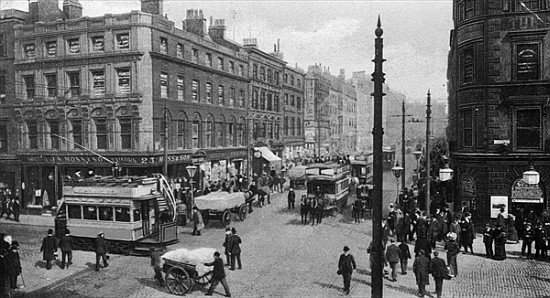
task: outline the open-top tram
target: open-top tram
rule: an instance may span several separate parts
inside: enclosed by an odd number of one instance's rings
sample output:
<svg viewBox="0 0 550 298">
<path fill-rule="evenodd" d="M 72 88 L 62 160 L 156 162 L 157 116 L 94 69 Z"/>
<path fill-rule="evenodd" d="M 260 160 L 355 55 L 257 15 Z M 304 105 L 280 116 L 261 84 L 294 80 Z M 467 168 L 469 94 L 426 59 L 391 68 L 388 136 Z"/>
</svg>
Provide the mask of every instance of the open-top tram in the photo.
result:
<svg viewBox="0 0 550 298">
<path fill-rule="evenodd" d="M 332 163 L 318 163 L 309 165 L 306 169 L 307 189 L 307 197 L 323 201 L 318 201 L 317 204 L 322 206 L 324 213 L 330 213 L 339 212 L 341 208 L 346 206 L 348 202 L 350 179 L 350 167 L 348 164 Z"/>
<path fill-rule="evenodd" d="M 147 255 L 151 246 L 164 246 L 177 242 L 176 204 L 171 187 L 162 175 L 157 174 L 153 177 L 133 176 L 116 177 L 108 176 L 99 176 L 76 180 L 72 179 L 65 179 L 63 186 L 63 199 L 56 217 L 56 235 L 62 235 L 66 229 L 70 229 L 73 239 L 73 244 L 76 249 L 93 250 L 95 239 L 100 231 L 104 233 L 109 245 L 109 250 L 113 253 Z"/>
</svg>

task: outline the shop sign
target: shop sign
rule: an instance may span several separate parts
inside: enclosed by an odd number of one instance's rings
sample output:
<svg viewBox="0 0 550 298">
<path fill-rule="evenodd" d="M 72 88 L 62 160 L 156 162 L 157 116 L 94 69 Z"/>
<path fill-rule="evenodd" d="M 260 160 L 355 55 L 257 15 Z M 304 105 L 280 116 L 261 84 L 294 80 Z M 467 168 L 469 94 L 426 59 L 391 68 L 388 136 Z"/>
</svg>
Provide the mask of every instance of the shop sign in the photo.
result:
<svg viewBox="0 0 550 298">
<path fill-rule="evenodd" d="M 108 164 L 107 160 L 98 156 L 78 156 L 56 155 L 52 156 L 44 155 L 38 155 L 36 156 L 23 156 L 21 161 L 29 163 L 51 163 L 55 164 L 58 163 L 65 164 L 63 163 L 78 164 L 80 163 L 85 164 Z M 164 156 L 108 156 L 107 159 L 113 162 L 116 162 L 122 165 L 133 165 L 154 164 L 158 164 L 164 162 Z M 177 154 L 168 156 L 168 163 L 186 162 L 191 161 L 191 154 Z"/>
<path fill-rule="evenodd" d="M 528 184 L 521 179 L 517 179 L 513 184 L 511 194 L 512 202 L 523 203 L 542 203 L 544 194 L 542 190 L 539 185 L 532 185 Z"/>
</svg>

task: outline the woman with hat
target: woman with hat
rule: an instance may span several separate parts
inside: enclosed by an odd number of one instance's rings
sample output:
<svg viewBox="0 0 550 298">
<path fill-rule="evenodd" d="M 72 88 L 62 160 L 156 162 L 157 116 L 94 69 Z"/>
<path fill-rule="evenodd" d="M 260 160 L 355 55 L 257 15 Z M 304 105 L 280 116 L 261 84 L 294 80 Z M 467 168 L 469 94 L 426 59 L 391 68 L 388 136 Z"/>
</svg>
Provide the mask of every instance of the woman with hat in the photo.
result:
<svg viewBox="0 0 550 298">
<path fill-rule="evenodd" d="M 195 235 L 199 236 L 201 235 L 201 231 L 204 227 L 204 224 L 202 216 L 197 206 L 194 206 L 193 209 L 193 218 L 194 228 L 192 233 L 193 237 Z"/>
<path fill-rule="evenodd" d="M 46 262 L 46 269 L 49 270 L 52 268 L 52 263 L 55 258 L 54 254 L 57 250 L 57 245 L 56 240 L 53 236 L 53 230 L 49 228 L 47 236 L 43 238 L 42 245 L 39 252 L 43 252 L 43 258 Z"/>
<path fill-rule="evenodd" d="M 11 289 L 17 289 L 17 277 L 21 274 L 22 270 L 19 253 L 18 254 L 19 244 L 17 241 L 13 241 L 11 245 L 10 249 L 5 260 L 6 264 L 6 272 L 9 279 Z"/>
</svg>

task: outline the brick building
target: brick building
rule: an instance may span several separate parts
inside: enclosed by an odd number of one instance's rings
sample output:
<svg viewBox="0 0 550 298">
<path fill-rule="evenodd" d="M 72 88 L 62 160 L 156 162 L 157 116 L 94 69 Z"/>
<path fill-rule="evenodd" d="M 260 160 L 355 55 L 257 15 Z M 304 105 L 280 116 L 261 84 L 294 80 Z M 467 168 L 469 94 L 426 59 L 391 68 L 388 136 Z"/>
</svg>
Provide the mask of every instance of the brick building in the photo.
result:
<svg viewBox="0 0 550 298">
<path fill-rule="evenodd" d="M 302 158 L 304 155 L 304 98 L 305 72 L 299 68 L 293 68 L 286 66 L 283 78 L 283 88 L 284 114 L 283 131 L 284 141 L 286 146 L 283 152 L 283 156 L 286 161 L 290 162 L 293 160 Z"/>
<path fill-rule="evenodd" d="M 331 80 L 325 75 L 329 72 L 320 65 L 308 66 L 308 70 L 305 76 L 305 89 L 304 95 L 305 101 L 304 122 L 305 144 L 309 156 L 323 156 L 329 153 L 327 148 L 330 148 L 330 103 L 329 96 L 331 85 Z"/>
<path fill-rule="evenodd" d="M 525 1 L 509 0 L 502 1 L 454 0 L 454 28 L 451 32 L 448 66 L 449 92 L 449 122 L 448 137 L 451 154 L 451 165 L 454 170 L 455 206 L 465 201 L 477 216 L 485 221 L 494 216 L 501 204 L 511 213 L 521 216 L 520 209 L 531 209 L 538 213 L 549 206 L 547 195 L 550 185 L 550 162 L 548 158 L 550 150 L 550 115 L 548 111 L 550 92 L 548 82 L 550 78 L 548 21 L 550 17 L 548 1 L 542 0 Z M 522 181 L 522 175 L 529 167 L 530 160 L 540 175 L 540 184 L 530 185 Z"/>
</svg>

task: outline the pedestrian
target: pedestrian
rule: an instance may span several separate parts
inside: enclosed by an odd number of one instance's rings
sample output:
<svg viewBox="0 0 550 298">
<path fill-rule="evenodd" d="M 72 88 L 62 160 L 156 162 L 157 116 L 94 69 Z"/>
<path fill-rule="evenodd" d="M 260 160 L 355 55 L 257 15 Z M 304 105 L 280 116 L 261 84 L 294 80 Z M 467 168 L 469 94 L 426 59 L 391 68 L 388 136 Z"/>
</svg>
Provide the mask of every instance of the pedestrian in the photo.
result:
<svg viewBox="0 0 550 298">
<path fill-rule="evenodd" d="M 387 247 L 385 256 L 388 263 L 392 271 L 391 272 L 391 276 L 390 281 L 394 282 L 397 281 L 397 267 L 401 259 L 401 251 L 397 245 L 395 243 L 396 239 L 392 237 L 391 239 L 390 237 L 390 245 Z"/>
<path fill-rule="evenodd" d="M 525 256 L 525 252 L 527 252 L 527 257 L 531 257 L 532 243 L 535 239 L 535 232 L 532 228 L 530 223 L 527 223 L 524 231 L 523 240 L 521 251 L 521 256 Z"/>
<path fill-rule="evenodd" d="M 8 207 L 9 205 L 10 200 L 9 196 L 4 194 L 2 197 L 1 206 L 1 210 L 0 218 L 3 217 L 4 214 L 6 214 L 6 219 L 9 219 L 10 217 L 10 212 Z"/>
<path fill-rule="evenodd" d="M 450 276 L 455 277 L 458 275 L 457 256 L 460 250 L 458 245 L 455 240 L 456 240 L 456 234 L 451 232 L 450 232 L 447 238 L 448 238 L 447 242 L 445 244 L 444 249 L 447 250 L 447 264 L 449 265 L 450 269 Z"/>
<path fill-rule="evenodd" d="M 230 258 L 229 241 L 232 234 L 231 232 L 231 228 L 227 227 L 225 231 L 225 239 L 223 243 L 224 251 L 226 258 L 226 266 L 229 266 L 230 264 Z"/>
<path fill-rule="evenodd" d="M 535 230 L 535 259 L 538 259 L 539 257 L 543 258 L 543 259 L 547 257 L 546 245 L 547 235 L 542 222 L 540 221 L 539 220 L 537 228 Z"/>
<path fill-rule="evenodd" d="M 229 241 L 229 249 L 231 262 L 231 266 L 230 270 L 235 270 L 235 263 L 237 260 L 238 264 L 238 270 L 242 269 L 241 256 L 241 249 L 240 245 L 242 242 L 241 238 L 237 235 L 237 230 L 233 227 L 231 230 L 232 235 L 230 236 Z"/>
<path fill-rule="evenodd" d="M 309 210 L 308 202 L 307 197 L 306 195 L 302 195 L 301 200 L 300 206 L 301 220 L 302 224 L 306 224 L 308 223 L 308 219 L 307 217 Z"/>
<path fill-rule="evenodd" d="M 505 231 L 503 231 L 501 226 L 497 225 L 495 230 L 493 234 L 494 244 L 495 244 L 494 257 L 495 260 L 502 260 L 506 259 L 506 254 L 505 245 L 507 240 L 506 239 L 506 235 Z"/>
<path fill-rule="evenodd" d="M 19 247 L 19 243 L 17 241 L 13 241 L 7 254 L 5 258 L 5 264 L 7 276 L 9 280 L 11 290 L 17 289 L 17 280 L 22 271 L 22 268 L 18 251 Z"/>
<path fill-rule="evenodd" d="M 427 238 L 419 237 L 416 241 L 414 251 L 417 256 L 420 252 L 420 251 L 424 251 L 425 255 L 429 260 L 431 257 L 432 248 L 430 243 L 428 239 Z"/>
<path fill-rule="evenodd" d="M 350 249 L 348 246 L 344 246 L 343 251 L 345 252 L 340 255 L 338 266 L 338 273 L 343 276 L 343 280 L 344 286 L 343 290 L 346 295 L 349 294 L 350 288 L 351 277 L 353 272 L 357 267 L 353 255 L 349 254 Z"/>
<path fill-rule="evenodd" d="M 499 225 L 503 230 L 506 225 L 506 223 L 505 210 L 507 210 L 503 207 L 500 208 L 500 212 L 497 216 L 496 226 L 497 225 Z"/>
<path fill-rule="evenodd" d="M 204 223 L 203 220 L 202 215 L 199 211 L 198 207 L 194 205 L 193 210 L 193 220 L 194 226 L 192 234 L 193 236 L 198 235 L 196 236 L 201 236 L 201 231 L 204 227 Z"/>
<path fill-rule="evenodd" d="M 281 174 L 278 179 L 279 187 L 280 191 L 283 192 L 284 190 L 284 184 L 286 181 L 286 179 L 285 179 L 283 174 Z"/>
<path fill-rule="evenodd" d="M 485 229 L 483 233 L 483 244 L 484 242 L 487 257 L 492 259 L 494 257 L 493 250 L 493 234 L 494 230 L 491 228 L 490 223 L 486 223 Z"/>
<path fill-rule="evenodd" d="M 47 236 L 43 238 L 42 243 L 40 250 L 40 252 L 43 252 L 43 258 L 46 262 L 46 269 L 49 270 L 52 268 L 52 262 L 54 261 L 55 257 L 54 255 L 57 250 L 57 245 L 56 240 L 53 236 L 53 230 L 49 228 Z"/>
<path fill-rule="evenodd" d="M 67 270 L 72 263 L 72 239 L 70 235 L 70 231 L 71 230 L 67 229 L 65 231 L 65 235 L 62 236 L 60 240 L 59 244 L 62 254 L 62 258 L 61 269 L 65 269 L 65 263 L 66 265 Z M 66 260 L 68 261 L 66 264 Z"/>
<path fill-rule="evenodd" d="M 7 274 L 6 261 L 5 263 L 8 253 L 9 255 L 11 244 L 9 243 L 5 240 L 6 236 L 4 233 L 0 233 L 0 297 L 4 297 L 7 296 L 5 292 L 6 288 Z"/>
<path fill-rule="evenodd" d="M 519 240 L 518 233 L 515 227 L 516 223 L 516 217 L 512 214 L 508 214 L 508 218 L 506 222 L 507 228 L 506 226 L 507 240 L 508 240 L 514 243 L 519 243 Z"/>
<path fill-rule="evenodd" d="M 321 224 L 322 222 L 324 206 L 325 206 L 324 195 L 322 195 L 315 198 L 316 204 L 315 210 L 314 211 L 316 215 L 316 220 L 317 224 Z"/>
<path fill-rule="evenodd" d="M 469 212 L 465 212 L 467 213 L 464 213 L 464 219 L 461 223 L 461 227 L 460 242 L 461 246 L 464 247 L 464 253 L 468 253 L 468 248 L 472 254 L 474 254 L 473 249 L 473 241 L 475 237 L 475 228 L 473 223 L 471 219 L 471 215 Z"/>
<path fill-rule="evenodd" d="M 154 276 L 155 281 L 159 284 L 160 287 L 164 287 L 164 283 L 163 272 L 162 268 L 164 263 L 162 257 L 164 253 L 164 248 L 160 247 L 156 249 L 153 245 L 150 249 L 151 253 L 150 257 L 151 261 L 151 266 L 153 267 L 155 275 Z"/>
<path fill-rule="evenodd" d="M 408 259 L 411 259 L 411 255 L 410 250 L 408 245 L 405 241 L 405 239 L 404 239 L 399 246 L 400 252 L 401 250 L 400 258 L 401 270 L 401 274 L 406 275 L 407 273 Z"/>
<path fill-rule="evenodd" d="M 208 296 L 212 296 L 215 289 L 220 282 L 224 288 L 226 297 L 231 297 L 230 290 L 226 278 L 223 261 L 220 257 L 220 253 L 216 251 L 214 254 L 214 261 L 209 263 L 204 263 L 205 266 L 214 266 L 213 271 L 212 279 L 211 281 L 211 285 L 208 291 L 205 295 Z"/>
<path fill-rule="evenodd" d="M 288 203 L 288 209 L 294 209 L 295 207 L 295 201 L 296 195 L 292 187 L 291 189 L 290 187 L 289 192 L 287 197 Z"/>
<path fill-rule="evenodd" d="M 443 284 L 443 280 L 449 278 L 448 270 L 444 260 L 438 257 L 439 252 L 435 251 L 433 253 L 434 256 L 430 263 L 430 272 L 431 272 L 435 282 L 435 289 L 437 298 L 441 298 Z"/>
<path fill-rule="evenodd" d="M 95 241 L 95 248 L 96 258 L 95 271 L 99 271 L 100 258 L 101 259 L 102 259 L 104 267 L 108 267 L 107 257 L 106 256 L 108 252 L 108 248 L 107 243 L 104 237 L 104 232 L 100 231 L 97 236 L 96 240 Z"/>
<path fill-rule="evenodd" d="M 310 220 L 312 223 L 313 226 L 315 224 L 316 216 L 316 209 L 317 201 L 315 200 L 311 197 L 309 197 L 308 200 L 308 204 L 309 208 L 308 208 L 310 215 Z"/>
<path fill-rule="evenodd" d="M 395 231 L 397 218 L 397 214 L 395 210 L 393 202 L 392 204 L 391 202 L 388 208 L 389 208 L 389 210 L 387 218 L 387 222 L 389 229 Z"/>
<path fill-rule="evenodd" d="M 460 242 L 460 236 L 462 229 L 460 224 L 459 221 L 460 218 L 458 214 L 455 214 L 455 216 L 452 222 L 451 223 L 449 230 L 449 233 L 454 233 L 456 236 L 455 240 L 458 245 Z"/>
<path fill-rule="evenodd" d="M 11 207 L 11 212 L 12 212 L 14 216 L 14 220 L 17 222 L 19 222 L 20 212 L 20 205 L 19 196 L 18 198 L 17 196 L 13 198 L 13 201 Z"/>
<path fill-rule="evenodd" d="M 421 250 L 414 260 L 413 267 L 413 271 L 415 275 L 416 279 L 416 284 L 418 285 L 419 293 L 418 295 L 423 298 L 426 293 L 425 286 L 429 284 L 429 266 L 430 262 L 425 255 L 425 251 Z"/>
<path fill-rule="evenodd" d="M 361 221 L 361 217 L 360 219 L 362 208 L 362 201 L 358 198 L 354 201 L 352 213 L 354 218 L 355 223 L 360 223 Z"/>
</svg>

